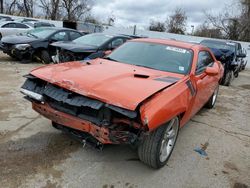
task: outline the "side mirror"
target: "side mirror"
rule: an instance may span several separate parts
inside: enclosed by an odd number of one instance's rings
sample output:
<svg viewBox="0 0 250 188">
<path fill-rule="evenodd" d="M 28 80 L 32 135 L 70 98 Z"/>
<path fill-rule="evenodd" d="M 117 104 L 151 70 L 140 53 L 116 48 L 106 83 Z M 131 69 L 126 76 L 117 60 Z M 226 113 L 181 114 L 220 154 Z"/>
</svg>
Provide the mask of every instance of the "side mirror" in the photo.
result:
<svg viewBox="0 0 250 188">
<path fill-rule="evenodd" d="M 240 58 L 245 58 L 246 56 L 246 54 L 242 53 L 240 54 L 238 54 L 237 57 Z"/>
<path fill-rule="evenodd" d="M 205 72 L 206 74 L 210 76 L 214 76 L 218 74 L 219 72 L 217 68 L 213 67 L 206 67 Z"/>
</svg>

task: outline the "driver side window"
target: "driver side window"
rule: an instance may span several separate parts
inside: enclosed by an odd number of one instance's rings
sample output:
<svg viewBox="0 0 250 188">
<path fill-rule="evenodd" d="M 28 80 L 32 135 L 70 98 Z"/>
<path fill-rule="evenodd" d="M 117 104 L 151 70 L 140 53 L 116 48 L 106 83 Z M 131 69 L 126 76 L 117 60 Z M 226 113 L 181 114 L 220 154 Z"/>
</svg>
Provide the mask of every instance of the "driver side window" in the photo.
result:
<svg viewBox="0 0 250 188">
<path fill-rule="evenodd" d="M 202 52 L 199 52 L 197 65 L 196 68 L 196 75 L 203 73 L 206 68 L 206 67 L 211 66 L 214 61 L 212 57 L 209 52 L 205 51 L 200 51 Z"/>
</svg>

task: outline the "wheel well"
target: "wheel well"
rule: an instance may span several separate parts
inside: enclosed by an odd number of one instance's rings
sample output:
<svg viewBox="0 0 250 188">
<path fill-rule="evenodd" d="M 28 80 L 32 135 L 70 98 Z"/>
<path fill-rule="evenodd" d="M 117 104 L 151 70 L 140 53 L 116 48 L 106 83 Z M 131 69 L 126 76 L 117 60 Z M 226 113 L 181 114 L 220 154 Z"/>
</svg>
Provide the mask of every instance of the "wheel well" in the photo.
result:
<svg viewBox="0 0 250 188">
<path fill-rule="evenodd" d="M 42 50 L 46 50 L 46 48 L 42 47 L 40 47 L 36 49 L 35 50 L 32 55 L 32 58 L 35 58 L 38 54 L 39 56 L 39 54 Z"/>
<path fill-rule="evenodd" d="M 186 112 L 185 111 L 181 113 L 178 115 L 180 121 L 181 121 Z"/>
</svg>

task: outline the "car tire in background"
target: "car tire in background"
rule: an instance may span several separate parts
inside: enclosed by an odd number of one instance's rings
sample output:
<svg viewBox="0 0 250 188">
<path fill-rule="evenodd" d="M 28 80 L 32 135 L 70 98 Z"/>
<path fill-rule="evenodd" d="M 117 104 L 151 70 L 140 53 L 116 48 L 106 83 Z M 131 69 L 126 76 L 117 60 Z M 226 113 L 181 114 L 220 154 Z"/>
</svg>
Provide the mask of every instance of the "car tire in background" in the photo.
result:
<svg viewBox="0 0 250 188">
<path fill-rule="evenodd" d="M 227 74 L 226 72 L 225 76 L 222 81 L 221 84 L 225 86 L 229 86 L 230 85 L 233 78 L 233 71 L 227 71 Z"/>
<path fill-rule="evenodd" d="M 0 41 L 2 38 L 2 34 L 0 32 Z"/>
<path fill-rule="evenodd" d="M 146 164 L 153 168 L 158 169 L 164 166 L 167 162 L 172 153 L 173 150 L 178 136 L 179 128 L 179 118 L 175 117 L 166 124 L 161 126 L 144 137 L 140 142 L 138 146 L 138 155 L 140 160 Z"/>
<path fill-rule="evenodd" d="M 219 88 L 219 86 L 217 86 L 213 94 L 208 101 L 205 106 L 206 108 L 211 109 L 213 108 L 216 102 L 218 94 Z"/>
<path fill-rule="evenodd" d="M 52 61 L 51 60 L 50 56 L 47 50 L 42 50 L 40 53 L 40 61 L 44 64 L 48 64 Z"/>
</svg>

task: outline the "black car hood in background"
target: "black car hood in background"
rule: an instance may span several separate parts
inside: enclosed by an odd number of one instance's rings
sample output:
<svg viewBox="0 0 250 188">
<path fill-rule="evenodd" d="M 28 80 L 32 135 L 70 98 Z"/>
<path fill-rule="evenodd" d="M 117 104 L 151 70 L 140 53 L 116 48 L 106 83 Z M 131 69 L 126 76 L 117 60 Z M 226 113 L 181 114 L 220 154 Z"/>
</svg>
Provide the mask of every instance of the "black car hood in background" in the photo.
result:
<svg viewBox="0 0 250 188">
<path fill-rule="evenodd" d="M 42 41 L 43 39 L 36 38 L 31 36 L 29 37 L 30 36 L 18 35 L 12 35 L 4 37 L 0 40 L 4 43 L 13 44 L 25 44 L 29 43 Z"/>
<path fill-rule="evenodd" d="M 73 42 L 69 41 L 65 41 L 61 42 L 55 42 L 50 45 L 53 46 L 63 49 L 77 53 L 80 52 L 96 52 L 98 49 L 98 47 L 96 46 L 87 45 L 76 43 L 72 41 Z"/>
<path fill-rule="evenodd" d="M 221 49 L 211 48 L 210 49 L 213 53 L 215 55 L 216 59 L 223 62 L 223 61 L 228 60 L 229 60 L 229 59 L 234 57 L 234 52 L 230 50 Z"/>
</svg>

